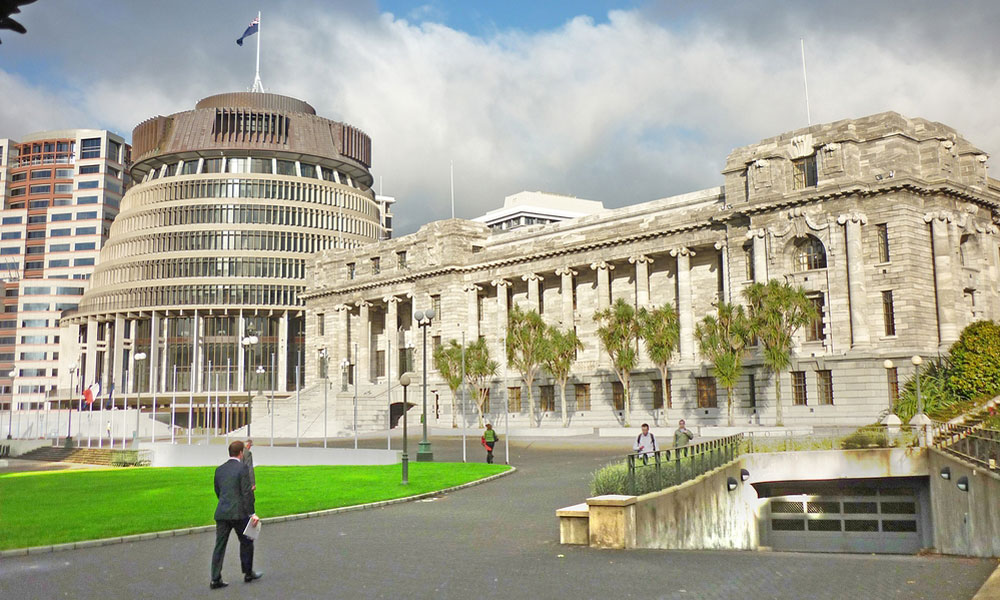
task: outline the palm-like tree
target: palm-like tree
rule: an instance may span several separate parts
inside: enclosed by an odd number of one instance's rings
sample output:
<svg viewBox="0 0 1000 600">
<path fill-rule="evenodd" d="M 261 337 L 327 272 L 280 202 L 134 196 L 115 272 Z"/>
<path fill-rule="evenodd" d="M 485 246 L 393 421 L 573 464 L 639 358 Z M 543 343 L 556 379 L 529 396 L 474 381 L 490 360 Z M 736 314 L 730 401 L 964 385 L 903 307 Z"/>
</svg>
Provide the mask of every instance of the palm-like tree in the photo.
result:
<svg viewBox="0 0 1000 600">
<path fill-rule="evenodd" d="M 733 426 L 733 389 L 742 374 L 744 359 L 748 352 L 748 346 L 752 336 L 749 319 L 743 307 L 721 301 L 717 306 L 717 314 L 705 316 L 695 329 L 695 336 L 698 340 L 701 353 L 712 361 L 714 377 L 726 388 L 728 425 Z"/>
<path fill-rule="evenodd" d="M 474 342 L 467 344 L 465 352 L 465 374 L 467 384 L 476 392 L 474 396 L 477 408 L 479 420 L 479 427 L 483 427 L 484 404 L 489 394 L 490 382 L 496 375 L 498 368 L 498 363 L 490 359 L 488 346 L 484 338 L 479 338 Z"/>
<path fill-rule="evenodd" d="M 594 320 L 598 324 L 597 333 L 611 360 L 613 368 L 623 387 L 624 393 L 624 427 L 630 427 L 630 376 L 638 361 L 637 343 L 639 335 L 639 316 L 644 310 L 637 311 L 620 298 L 609 308 L 595 313 Z"/>
<path fill-rule="evenodd" d="M 815 306 L 801 287 L 796 287 L 774 280 L 765 283 L 755 283 L 744 289 L 744 296 L 748 302 L 752 333 L 762 345 L 762 358 L 765 365 L 775 376 L 776 388 L 776 421 L 778 426 L 783 426 L 780 373 L 790 366 L 794 334 L 801 327 L 809 323 L 818 316 Z"/>
<path fill-rule="evenodd" d="M 451 392 L 451 399 L 453 427 L 457 427 L 456 402 L 458 391 L 462 383 L 462 363 L 463 347 L 453 339 L 446 345 L 441 345 L 434 349 L 432 357 L 434 367 L 446 382 Z"/>
<path fill-rule="evenodd" d="M 661 375 L 661 391 L 666 399 L 668 365 L 679 345 L 679 317 L 676 309 L 670 305 L 665 305 L 648 311 L 640 311 L 639 316 L 640 326 L 639 333 L 645 344 L 647 353 L 651 361 L 659 368 Z"/>
<path fill-rule="evenodd" d="M 529 425 L 536 426 L 532 388 L 542 364 L 546 342 L 546 331 L 547 327 L 538 313 L 532 310 L 526 312 L 515 305 L 509 314 L 506 344 L 507 357 L 509 366 L 519 371 L 528 391 Z"/>
<path fill-rule="evenodd" d="M 542 362 L 545 368 L 560 386 L 561 399 L 562 422 L 564 427 L 568 427 L 567 407 L 565 389 L 570 373 L 571 366 L 576 357 L 577 351 L 583 349 L 583 345 L 574 330 L 563 331 L 551 326 L 546 330 L 545 343 Z"/>
</svg>

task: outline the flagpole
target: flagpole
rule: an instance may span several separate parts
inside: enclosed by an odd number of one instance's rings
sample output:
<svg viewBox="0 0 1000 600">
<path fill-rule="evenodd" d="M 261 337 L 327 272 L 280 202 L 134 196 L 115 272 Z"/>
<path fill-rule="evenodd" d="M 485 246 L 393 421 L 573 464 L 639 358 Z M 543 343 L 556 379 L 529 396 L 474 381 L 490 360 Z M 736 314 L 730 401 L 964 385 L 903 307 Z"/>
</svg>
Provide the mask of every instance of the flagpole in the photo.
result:
<svg viewBox="0 0 1000 600">
<path fill-rule="evenodd" d="M 804 47 L 804 38 L 800 38 L 800 44 L 802 65 L 804 85 L 805 95 L 805 101 L 807 116 L 807 125 L 811 125 L 811 119 L 809 102 L 808 85 L 806 71 L 806 63 Z"/>
<path fill-rule="evenodd" d="M 259 73 L 260 55 L 260 49 L 261 33 L 262 29 L 260 21 L 261 15 L 259 10 L 257 19 L 258 19 L 257 41 L 256 64 L 256 69 L 255 78 L 252 91 L 257 92 L 263 92 L 263 88 Z"/>
</svg>

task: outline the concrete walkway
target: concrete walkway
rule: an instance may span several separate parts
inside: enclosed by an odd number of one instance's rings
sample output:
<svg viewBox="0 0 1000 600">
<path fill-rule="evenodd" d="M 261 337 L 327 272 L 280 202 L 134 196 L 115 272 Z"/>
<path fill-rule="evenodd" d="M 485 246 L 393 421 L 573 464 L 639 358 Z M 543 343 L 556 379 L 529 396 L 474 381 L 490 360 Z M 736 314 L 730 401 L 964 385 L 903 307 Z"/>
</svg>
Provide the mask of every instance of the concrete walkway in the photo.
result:
<svg viewBox="0 0 1000 600">
<path fill-rule="evenodd" d="M 264 580 L 248 585 L 239 577 L 237 543 L 231 541 L 224 574 L 231 587 L 216 591 L 208 590 L 208 569 L 214 534 L 203 534 L 56 553 L 4 559 L 0 564 L 0 598 L 223 598 L 473 598 L 478 596 L 514 598 L 761 599 L 970 600 L 995 567 L 996 561 L 939 557 L 836 555 L 714 551 L 611 551 L 559 546 L 555 510 L 586 498 L 590 473 L 623 450 L 619 442 L 592 438 L 581 440 L 516 440 L 510 456 L 519 473 L 435 499 L 268 526 L 258 544 L 256 567 L 265 571 Z M 462 456 L 458 439 L 433 439 L 437 460 L 453 460 Z M 469 439 L 470 459 L 482 460 L 484 454 L 477 439 Z M 361 447 L 385 447 L 385 437 L 362 441 Z M 259 478 L 259 486 L 281 484 Z"/>
</svg>

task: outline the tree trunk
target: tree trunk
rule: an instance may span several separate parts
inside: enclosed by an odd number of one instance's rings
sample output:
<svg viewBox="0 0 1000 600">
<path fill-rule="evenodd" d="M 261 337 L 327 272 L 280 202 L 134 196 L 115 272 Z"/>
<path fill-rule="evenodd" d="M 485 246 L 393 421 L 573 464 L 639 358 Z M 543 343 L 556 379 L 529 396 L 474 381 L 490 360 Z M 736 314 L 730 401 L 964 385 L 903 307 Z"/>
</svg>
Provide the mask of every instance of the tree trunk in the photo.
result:
<svg viewBox="0 0 1000 600">
<path fill-rule="evenodd" d="M 451 403 L 452 421 L 453 421 L 452 428 L 457 428 L 457 394 L 457 389 L 452 389 Z"/>
<path fill-rule="evenodd" d="M 775 371 L 776 393 L 776 425 L 780 427 L 784 425 L 783 420 L 783 413 L 781 399 L 781 389 L 780 372 Z"/>
<path fill-rule="evenodd" d="M 732 398 L 733 388 L 730 386 L 726 388 L 727 392 L 727 402 L 728 422 L 728 426 L 731 427 L 734 425 L 733 414 L 733 403 Z"/>
<path fill-rule="evenodd" d="M 664 415 L 664 422 L 666 422 L 666 410 L 670 408 L 668 401 L 667 390 L 667 368 L 661 368 L 661 397 L 663 405 Z"/>
<path fill-rule="evenodd" d="M 564 428 L 568 427 L 567 406 L 565 393 L 565 389 L 566 381 L 560 382 L 561 396 L 561 401 L 562 423 Z"/>
<path fill-rule="evenodd" d="M 479 429 L 484 427 L 483 419 L 484 421 L 483 407 L 486 397 L 480 390 L 477 394 L 477 403 L 478 423 Z"/>
<path fill-rule="evenodd" d="M 529 420 L 529 427 L 533 427 L 537 426 L 535 418 L 534 404 L 533 399 L 533 378 L 531 379 L 525 379 L 525 383 L 527 388 L 528 396 Z"/>
<path fill-rule="evenodd" d="M 625 377 L 623 382 L 624 400 L 624 427 L 630 427 L 630 377 Z"/>
</svg>

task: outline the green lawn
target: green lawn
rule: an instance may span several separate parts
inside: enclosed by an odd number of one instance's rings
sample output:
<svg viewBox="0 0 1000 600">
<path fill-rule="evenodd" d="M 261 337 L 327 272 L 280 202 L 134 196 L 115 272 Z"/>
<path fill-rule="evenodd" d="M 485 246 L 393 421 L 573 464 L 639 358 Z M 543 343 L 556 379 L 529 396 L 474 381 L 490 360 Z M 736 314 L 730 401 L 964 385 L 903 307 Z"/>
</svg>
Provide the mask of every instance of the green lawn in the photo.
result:
<svg viewBox="0 0 1000 600">
<path fill-rule="evenodd" d="M 119 536 L 211 524 L 216 501 L 213 489 L 214 467 L 184 467 L 180 468 L 142 468 L 0 474 L 0 550 Z M 409 486 L 400 485 L 400 465 L 364 466 L 257 467 L 256 511 L 263 518 L 361 504 L 435 491 L 476 480 L 507 470 L 508 466 L 482 463 L 409 463 Z"/>
</svg>

